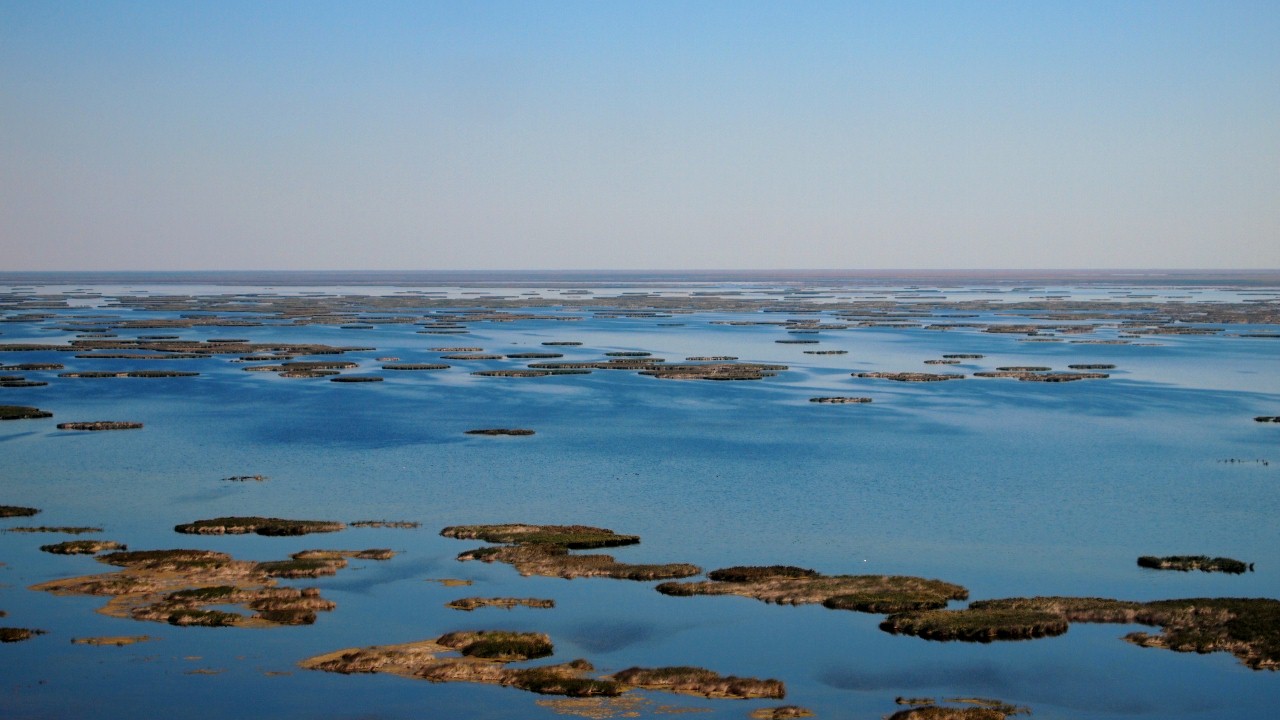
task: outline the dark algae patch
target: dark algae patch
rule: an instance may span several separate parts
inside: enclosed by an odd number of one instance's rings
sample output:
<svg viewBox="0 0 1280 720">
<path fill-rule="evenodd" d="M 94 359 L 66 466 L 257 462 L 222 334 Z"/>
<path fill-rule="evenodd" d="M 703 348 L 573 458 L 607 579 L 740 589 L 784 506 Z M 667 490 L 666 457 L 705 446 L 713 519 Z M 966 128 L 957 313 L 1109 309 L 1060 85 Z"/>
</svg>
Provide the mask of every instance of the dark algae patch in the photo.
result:
<svg viewBox="0 0 1280 720">
<path fill-rule="evenodd" d="M 493 436 L 527 436 L 534 435 L 535 431 L 531 429 L 511 428 L 482 428 L 468 430 L 464 433 L 470 435 Z"/>
<path fill-rule="evenodd" d="M 1226 557 L 1190 556 L 1140 556 L 1137 561 L 1138 566 L 1151 569 L 1184 571 L 1198 570 L 1204 572 L 1219 572 L 1233 574 L 1241 574 L 1253 570 L 1253 564 Z"/>
<path fill-rule="evenodd" d="M 346 527 L 342 522 L 311 520 L 293 520 L 251 516 L 249 517 L 223 517 L 197 521 L 175 526 L 175 531 L 180 533 L 213 535 L 253 533 L 266 536 L 290 536 L 339 531 Z"/>
</svg>

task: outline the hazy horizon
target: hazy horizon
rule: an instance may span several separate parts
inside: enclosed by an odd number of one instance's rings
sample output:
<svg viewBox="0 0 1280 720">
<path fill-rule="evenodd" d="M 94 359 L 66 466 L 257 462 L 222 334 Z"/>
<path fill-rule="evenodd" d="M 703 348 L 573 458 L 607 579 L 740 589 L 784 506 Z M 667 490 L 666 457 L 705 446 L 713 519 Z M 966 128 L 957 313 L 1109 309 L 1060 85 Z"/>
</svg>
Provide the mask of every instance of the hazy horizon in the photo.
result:
<svg viewBox="0 0 1280 720">
<path fill-rule="evenodd" d="M 929 268 L 1280 268 L 1280 5 L 1262 2 L 986 3 L 558 2 L 402 3 L 96 2 L 0 3 L 0 244 L 8 270 L 307 270 L 333 268 L 475 270 Z"/>
</svg>

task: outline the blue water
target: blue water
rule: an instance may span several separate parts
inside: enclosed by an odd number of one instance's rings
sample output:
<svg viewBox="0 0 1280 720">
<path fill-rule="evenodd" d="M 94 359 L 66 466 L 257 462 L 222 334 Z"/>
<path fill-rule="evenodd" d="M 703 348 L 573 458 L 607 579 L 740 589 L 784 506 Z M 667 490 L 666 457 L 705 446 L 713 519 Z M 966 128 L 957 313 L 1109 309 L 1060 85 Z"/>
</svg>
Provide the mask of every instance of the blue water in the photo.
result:
<svg viewBox="0 0 1280 720">
<path fill-rule="evenodd" d="M 386 382 L 350 385 L 248 372 L 225 357 L 177 361 L 79 359 L 60 352 L 0 353 L 0 363 L 59 362 L 74 370 L 179 369 L 202 373 L 191 379 L 74 379 L 27 371 L 48 387 L 0 389 L 0 403 L 40 406 L 56 418 L 0 423 L 0 503 L 43 507 L 37 517 L 0 520 L 0 525 L 98 525 L 133 549 L 200 546 L 262 561 L 311 547 L 391 547 L 402 553 L 388 562 L 357 561 L 336 576 L 305 582 L 339 604 L 312 626 L 264 630 L 182 628 L 101 617 L 101 598 L 57 597 L 25 589 L 36 582 L 110 570 L 90 558 L 51 556 L 37 549 L 64 536 L 0 532 L 0 624 L 49 630 L 31 641 L 0 646 L 4 717 L 272 716 L 294 718 L 553 717 L 537 696 L 510 689 L 302 671 L 294 664 L 311 655 L 351 646 L 407 642 L 466 628 L 534 629 L 552 635 L 558 660 L 587 657 L 603 672 L 638 665 L 702 665 L 724 673 L 782 679 L 792 702 L 828 718 L 876 718 L 896 710 L 895 696 L 992 696 L 1031 707 L 1039 718 L 1228 718 L 1269 715 L 1280 694 L 1280 674 L 1248 670 L 1227 653 L 1202 656 L 1135 647 L 1118 639 L 1134 627 L 1076 624 L 1061 638 L 983 645 L 932 642 L 880 632 L 880 616 L 760 603 L 743 597 L 669 598 L 641 582 L 523 578 L 508 566 L 456 562 L 456 554 L 477 545 L 438 537 L 441 526 L 490 522 L 585 523 L 643 536 L 642 544 L 612 552 L 629 562 L 693 562 L 708 569 L 736 564 L 797 564 L 827 572 L 933 576 L 968 587 L 973 599 L 1052 594 L 1147 599 L 1213 596 L 1280 597 L 1280 434 L 1252 416 L 1280 414 L 1280 339 L 1157 335 L 1126 345 L 1082 345 L 1071 340 L 1115 338 L 1115 327 L 1044 343 L 969 329 L 855 328 L 795 337 L 778 327 L 711 324 L 727 320 L 780 321 L 786 314 L 702 311 L 670 317 L 606 318 L 567 308 L 578 322 L 469 323 L 467 335 L 422 335 L 414 325 L 146 329 L 119 333 L 375 347 L 343 356 Z M 611 350 L 646 350 L 673 363 L 693 355 L 727 355 L 791 367 L 776 377 L 752 382 L 668 381 L 621 371 L 525 379 L 473 377 L 472 370 L 521 367 L 529 360 L 453 361 L 445 372 L 379 372 L 378 356 L 433 363 L 444 345 L 482 347 L 488 353 L 561 351 L 567 360 L 597 360 Z M 174 524 L 221 515 L 420 521 L 422 529 L 349 529 L 339 534 L 290 538 L 181 536 Z M 911 370 L 970 373 L 1007 365 L 1048 365 L 1060 370 L 1073 363 L 1115 363 L 1108 380 L 1047 384 L 976 378 L 924 385 L 854 378 L 850 372 Z M 0 343 L 70 341 L 65 316 L 97 313 L 132 319 L 155 315 L 110 305 L 125 286 L 66 281 L 33 289 L 44 295 L 82 287 L 103 293 L 46 319 L 3 323 Z M 1240 576 L 1145 571 L 1134 564 L 1140 554 L 1220 554 L 1256 563 L 1257 571 Z M 561 297 L 562 285 L 511 286 L 505 280 L 490 287 L 378 285 L 378 294 L 427 290 L 460 299 L 470 292 Z M 944 290 L 1016 301 L 1047 292 L 1102 299 L 1119 286 L 1040 286 L 1032 292 L 981 284 Z M 554 598 L 557 609 L 452 611 L 445 602 L 468 595 Z M 653 704 L 708 708 L 710 717 L 736 718 L 778 702 L 705 700 L 652 693 Z M 1157 296 L 1274 297 L 1276 288 L 1203 287 L 1128 288 Z M 715 284 L 623 284 L 615 278 L 590 288 L 602 308 L 619 291 L 703 292 Z M 299 288 L 143 285 L 132 279 L 127 293 L 299 292 Z M 53 428 L 58 421 L 101 419 L 144 421 L 143 431 L 75 434 Z M 159 639 L 123 648 L 71 645 L 71 637 L 140 634 Z M 926 292 L 903 284 L 892 288 L 830 285 L 832 296 Z M 530 427 L 538 434 L 524 438 L 467 437 L 473 427 Z M 807 402 L 818 395 L 866 395 L 870 405 L 827 406 Z M 956 367 L 922 365 L 944 353 L 985 353 Z M 735 282 L 733 289 L 764 298 L 782 286 Z M 1036 322 L 984 313 L 958 322 Z M 330 283 L 305 292 L 375 294 Z M 267 474 L 266 483 L 225 483 L 220 477 Z M 426 578 L 471 578 L 471 587 L 445 587 Z M 819 338 L 818 346 L 775 343 L 794 337 Z M 542 347 L 555 339 L 581 341 L 580 347 Z M 813 349 L 847 349 L 846 355 L 807 355 Z"/>
</svg>

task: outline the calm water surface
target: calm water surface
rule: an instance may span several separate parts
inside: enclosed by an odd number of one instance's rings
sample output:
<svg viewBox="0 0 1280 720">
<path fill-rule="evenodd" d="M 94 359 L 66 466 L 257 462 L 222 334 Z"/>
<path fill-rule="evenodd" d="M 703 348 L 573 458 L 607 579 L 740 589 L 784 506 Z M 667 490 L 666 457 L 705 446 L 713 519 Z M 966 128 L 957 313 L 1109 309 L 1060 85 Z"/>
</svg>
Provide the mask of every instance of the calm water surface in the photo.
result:
<svg viewBox="0 0 1280 720">
<path fill-rule="evenodd" d="M 456 554 L 477 545 L 437 536 L 445 525 L 502 522 L 592 524 L 643 536 L 642 544 L 612 552 L 627 562 L 693 562 L 707 569 L 737 564 L 796 564 L 831 573 L 905 574 L 939 578 L 969 587 L 972 599 L 1058 594 L 1140 600 L 1211 596 L 1280 597 L 1280 434 L 1252 417 L 1280 414 L 1280 339 L 1227 336 L 1158 336 L 1123 345 L 1077 344 L 1072 339 L 1115 339 L 1115 327 L 1044 343 L 971 329 L 860 328 L 790 336 L 779 326 L 711 324 L 728 320 L 773 321 L 789 316 L 707 310 L 670 317 L 605 318 L 568 308 L 580 321 L 475 322 L 459 336 L 417 334 L 415 325 L 199 328 L 119 331 L 121 337 L 165 334 L 374 347 L 345 355 L 386 382 L 350 385 L 248 372 L 227 357 L 177 361 L 84 360 L 62 352 L 4 352 L 0 362 L 61 362 L 72 370 L 183 369 L 202 373 L 195 378 L 78 380 L 28 371 L 48 387 L 0 389 L 0 402 L 51 409 L 55 419 L 0 423 L 0 503 L 41 507 L 37 517 L 0 520 L 0 525 L 98 525 L 132 548 L 203 547 L 263 561 L 313 547 L 391 547 L 401 553 L 388 562 L 357 561 L 336 576 L 292 584 L 318 587 L 339 606 L 312 626 L 262 630 L 179 628 L 99 616 L 102 598 L 58 597 L 26 589 L 33 583 L 108 570 L 91 558 L 52 556 L 37 549 L 64 536 L 0 532 L 0 602 L 5 624 L 49 630 L 31 641 L 0 646 L 4 717 L 285 717 L 290 718 L 555 717 L 534 695 L 511 689 L 303 671 L 299 659 L 344 647 L 413 641 L 460 629 L 499 628 L 548 632 L 560 661 L 586 656 L 604 673 L 635 665 L 701 665 L 726 674 L 781 678 L 788 699 L 826 718 L 878 718 L 895 710 L 895 696 L 988 696 L 1031 707 L 1040 718 L 1226 718 L 1270 716 L 1280 695 L 1280 674 L 1248 670 L 1228 654 L 1198 655 L 1139 648 L 1118 639 L 1136 627 L 1077 624 L 1058 638 L 982 645 L 931 642 L 880 632 L 880 616 L 723 597 L 666 598 L 644 583 L 598 579 L 522 578 L 509 566 L 456 562 Z M 606 351 L 645 350 L 674 363 L 692 355 L 724 355 L 790 366 L 776 377 L 750 382 L 665 381 L 622 371 L 525 379 L 477 377 L 472 370 L 521 367 L 527 360 L 456 361 L 440 372 L 379 372 L 378 356 L 433 363 L 441 346 L 482 346 L 487 353 L 563 351 L 566 360 L 599 360 Z M 171 530 L 178 523 L 225 515 L 419 521 L 422 529 L 349 529 L 339 534 L 290 538 L 180 536 Z M 1059 371 L 1074 363 L 1115 363 L 1107 380 L 1054 384 L 985 379 L 913 384 L 850 377 L 854 371 L 979 371 L 1007 365 L 1047 365 Z M 108 300 L 125 287 L 67 284 L 16 292 L 102 291 L 52 315 L 3 323 L 0 343 L 64 343 L 76 338 L 61 316 L 95 313 L 130 319 L 159 315 L 113 307 Z M 1140 554 L 1220 554 L 1256 563 L 1256 572 L 1238 575 L 1144 571 L 1134 564 Z M 646 715 L 664 705 L 707 709 L 703 716 L 735 718 L 778 702 L 709 700 L 651 693 Z M 444 603 L 468 595 L 554 598 L 557 609 L 452 611 Z M 133 287 L 128 294 L 259 292 L 372 294 L 368 288 Z M 53 428 L 60 420 L 144 421 L 144 431 L 75 434 Z M 71 637 L 139 634 L 158 639 L 123 648 L 72 645 Z M 1103 297 L 1116 287 L 1041 287 L 1016 294 Z M 534 427 L 528 438 L 467 437 L 474 427 Z M 818 395 L 868 395 L 870 405 L 821 406 L 807 401 Z M 920 293 L 906 288 L 826 288 L 832 296 Z M 480 291 L 559 297 L 563 288 L 497 286 Z M 998 298 L 1013 289 L 976 284 L 941 293 Z M 947 352 L 987 356 L 942 368 L 922 364 Z M 714 291 L 601 285 L 596 293 Z M 1037 322 L 983 312 L 956 322 Z M 1128 291 L 1178 299 L 1190 291 L 1174 287 Z M 265 483 L 227 483 L 219 479 L 244 473 L 270 476 Z M 1206 287 L 1192 292 L 1239 300 L 1239 289 Z M 460 299 L 476 287 L 451 286 L 429 291 Z M 472 587 L 445 587 L 426 578 L 473 579 Z M 778 344 L 796 336 L 819 339 L 818 345 Z M 847 349 L 845 355 L 808 355 L 811 349 Z M 542 347 L 555 340 L 581 341 L 581 347 Z M 770 287 L 737 288 L 766 298 Z"/>
</svg>

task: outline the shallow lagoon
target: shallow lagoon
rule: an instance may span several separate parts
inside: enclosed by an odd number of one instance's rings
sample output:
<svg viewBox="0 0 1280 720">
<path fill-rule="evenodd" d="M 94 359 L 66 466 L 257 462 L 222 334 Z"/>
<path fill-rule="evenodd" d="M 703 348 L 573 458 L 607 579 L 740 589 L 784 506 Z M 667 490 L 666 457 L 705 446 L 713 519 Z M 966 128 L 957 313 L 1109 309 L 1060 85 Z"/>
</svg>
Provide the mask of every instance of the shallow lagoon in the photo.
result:
<svg viewBox="0 0 1280 720">
<path fill-rule="evenodd" d="M 1118 338 L 1114 326 L 1048 343 L 972 329 L 861 327 L 792 336 L 778 326 L 711 324 L 726 321 L 776 322 L 796 315 L 715 310 L 648 317 L 598 317 L 581 308 L 532 311 L 577 316 L 579 321 L 470 322 L 464 335 L 425 335 L 414 325 L 380 325 L 360 331 L 325 325 L 118 330 L 121 338 L 163 334 L 373 347 L 341 356 L 386 381 L 351 385 L 246 372 L 228 356 L 176 361 L 81 359 L 59 352 L 0 353 L 0 363 L 59 362 L 76 370 L 179 369 L 201 372 L 194 378 L 72 379 L 47 371 L 24 373 L 48 387 L 1 388 L 3 402 L 51 409 L 55 418 L 0 423 L 2 503 L 42 507 L 40 516 L 1 520 L 0 525 L 98 525 L 132 548 L 200 547 L 268 561 L 308 548 L 392 547 L 402 554 L 384 563 L 357 561 L 336 576 L 288 583 L 319 588 L 339 606 L 312 626 L 265 629 L 181 628 L 102 617 L 102 598 L 58 597 L 25 589 L 36 582 L 110 570 L 90 558 L 49 556 L 36 548 L 67 536 L 0 532 L 0 623 L 50 631 L 27 642 L 0 646 L 9 691 L 0 702 L 7 716 L 122 717 L 181 710 L 194 717 L 553 717 L 538 696 L 511 689 L 302 671 L 296 661 L 343 647 L 405 642 L 469 627 L 535 630 L 551 634 L 558 662 L 585 656 L 605 672 L 635 665 L 693 665 L 787 682 L 788 699 L 829 718 L 876 718 L 896 710 L 895 696 L 996 696 L 1050 718 L 1186 717 L 1225 718 L 1267 714 L 1280 694 L 1280 674 L 1249 670 L 1228 654 L 1199 655 L 1140 648 L 1119 640 L 1128 626 L 1076 624 L 1062 637 L 981 645 L 932 642 L 880 632 L 880 616 L 805 607 L 777 607 L 738 597 L 665 597 L 646 583 L 600 579 L 521 578 L 510 566 L 456 562 L 456 554 L 481 544 L 438 537 L 444 525 L 491 522 L 586 523 L 642 536 L 641 545 L 608 551 L 625 562 L 693 562 L 707 569 L 738 564 L 796 564 L 825 572 L 921 575 L 966 585 L 973 599 L 1056 594 L 1141 600 L 1188 597 L 1280 597 L 1280 435 L 1252 416 L 1280 414 L 1280 339 L 1228 337 L 1238 332 L 1277 332 L 1277 326 L 1230 326 L 1212 336 L 1148 335 L 1128 345 L 1077 344 L 1070 340 Z M 527 360 L 451 361 L 448 371 L 380 372 L 378 357 L 433 363 L 448 346 L 482 347 L 488 353 L 563 351 L 565 361 L 602 359 L 604 351 L 645 350 L 674 363 L 699 354 L 790 365 L 776 377 L 746 382 L 671 381 L 619 370 L 536 378 L 477 378 L 471 371 L 523 367 Z M 920 384 L 852 378 L 852 371 L 926 371 L 943 352 L 985 354 L 936 371 L 966 373 L 1011 365 L 1116 364 L 1109 379 L 1055 384 L 979 378 Z M 176 535 L 173 525 L 222 515 L 419 521 L 420 530 L 354 528 L 331 535 L 282 538 Z M 1220 554 L 1256 563 L 1257 571 L 1238 576 L 1142 570 L 1134 561 L 1141 554 Z M 0 343 L 64 343 L 76 338 L 59 317 L 2 324 Z M 737 717 L 778 702 L 709 700 L 651 693 L 648 714 L 665 705 L 707 708 L 711 717 Z M 470 595 L 554 598 L 556 609 L 453 611 L 444 603 Z M 593 287 L 592 307 L 608 307 L 611 293 L 660 290 L 666 295 L 712 291 L 702 283 Z M 107 419 L 144 422 L 143 431 L 74 434 L 53 429 L 58 421 Z M 441 293 L 461 303 L 472 291 L 565 297 L 557 288 L 381 287 Z M 107 298 L 48 314 L 162 318 L 163 313 L 114 308 Z M 121 648 L 71 645 L 72 636 L 147 634 L 156 640 Z M 931 321 L 1059 324 L 985 311 L 961 320 L 940 309 Z M 837 296 L 920 294 L 920 288 L 846 285 L 829 292 Z M 297 291 L 155 285 L 152 295 Z M 1207 287 L 1202 291 L 1230 300 L 1275 297 L 1274 288 Z M 476 427 L 528 427 L 531 437 L 465 436 Z M 869 405 L 816 405 L 807 399 L 825 395 L 871 396 Z M 766 299 L 785 285 L 738 283 L 733 288 Z M 1103 297 L 1116 287 L 1053 287 L 1083 297 Z M 1186 289 L 1141 287 L 1131 294 L 1185 296 Z M 472 578 L 471 587 L 446 587 L 424 579 Z M 263 483 L 222 482 L 221 477 L 266 474 Z M 323 286 L 314 291 L 359 295 L 367 288 Z M 819 339 L 818 345 L 778 344 L 797 337 Z M 547 348 L 540 343 L 564 339 L 583 345 Z M 845 355 L 808 355 L 812 349 L 843 349 Z"/>
</svg>

